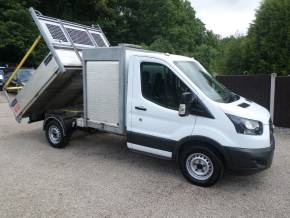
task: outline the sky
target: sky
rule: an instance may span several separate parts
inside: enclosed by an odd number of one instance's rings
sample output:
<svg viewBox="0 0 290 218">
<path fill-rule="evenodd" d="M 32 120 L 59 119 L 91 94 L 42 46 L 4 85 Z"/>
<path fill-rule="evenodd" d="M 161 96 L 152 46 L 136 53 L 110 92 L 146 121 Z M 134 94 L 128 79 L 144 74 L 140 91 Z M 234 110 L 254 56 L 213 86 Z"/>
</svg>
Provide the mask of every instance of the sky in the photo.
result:
<svg viewBox="0 0 290 218">
<path fill-rule="evenodd" d="M 207 29 L 211 30 L 215 33 L 225 37 L 232 35 L 240 34 L 244 35 L 246 34 L 250 24 L 255 18 L 255 11 L 259 6 L 262 0 L 189 0 L 196 12 L 197 17 L 205 24 Z"/>
</svg>

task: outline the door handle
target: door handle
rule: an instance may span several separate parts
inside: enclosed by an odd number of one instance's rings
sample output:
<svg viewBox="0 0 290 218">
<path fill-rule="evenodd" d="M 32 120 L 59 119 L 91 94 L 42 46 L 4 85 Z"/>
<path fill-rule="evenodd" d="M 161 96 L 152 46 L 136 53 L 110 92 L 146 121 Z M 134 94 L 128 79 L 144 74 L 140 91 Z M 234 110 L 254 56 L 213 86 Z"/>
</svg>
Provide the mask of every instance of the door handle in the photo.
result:
<svg viewBox="0 0 290 218">
<path fill-rule="evenodd" d="M 135 106 L 135 108 L 136 110 L 147 111 L 147 109 L 145 107 L 141 106 Z"/>
</svg>

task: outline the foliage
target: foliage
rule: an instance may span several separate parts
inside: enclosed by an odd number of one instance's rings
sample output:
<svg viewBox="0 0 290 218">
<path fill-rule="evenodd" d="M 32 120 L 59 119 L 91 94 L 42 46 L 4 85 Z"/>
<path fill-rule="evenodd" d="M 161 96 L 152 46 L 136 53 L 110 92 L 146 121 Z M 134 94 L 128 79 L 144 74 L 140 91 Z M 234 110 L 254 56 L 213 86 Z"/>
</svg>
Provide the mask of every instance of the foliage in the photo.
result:
<svg viewBox="0 0 290 218">
<path fill-rule="evenodd" d="M 251 26 L 249 30 L 248 37 L 248 44 L 246 49 L 249 55 L 250 56 L 246 58 L 249 62 L 249 70 L 250 70 L 256 73 L 271 73 L 276 72 L 281 74 L 285 74 L 290 73 L 290 0 L 264 0 L 264 1 L 260 8 L 257 12 L 255 22 Z"/>
<path fill-rule="evenodd" d="M 89 25 L 99 23 L 102 27 L 112 45 L 123 43 L 142 44 L 146 47 L 154 50 L 199 57 L 205 66 L 211 68 L 212 58 L 216 55 L 217 36 L 211 32 L 206 31 L 204 24 L 195 16 L 195 12 L 188 1 L 182 0 L 146 0 L 141 1 L 129 0 L 89 0 L 85 1 L 73 0 L 52 0 L 48 1 L 34 0 L 28 0 L 24 1 L 16 0 L 0 0 L 0 33 L 1 39 L 0 46 L 0 62 L 17 62 L 29 47 L 38 32 L 35 28 L 26 9 L 31 6 L 33 6 L 44 14 Z M 38 55 L 32 56 L 32 62 L 36 64 Z"/>
<path fill-rule="evenodd" d="M 241 36 L 237 37 L 232 36 L 221 40 L 220 44 L 221 50 L 219 54 L 218 61 L 218 72 L 224 74 L 245 74 L 246 70 L 245 69 L 245 65 L 246 67 L 247 63 L 245 63 L 245 56 L 246 56 L 244 47 L 246 42 L 246 37 Z"/>
<path fill-rule="evenodd" d="M 16 1 L 12 0 L 0 0 L 0 57 L 0 61 L 4 63 L 13 63 L 21 59 L 21 58 L 37 36 L 37 32 L 33 24 L 29 15 L 25 9 L 24 5 Z M 45 50 L 44 46 L 40 46 L 40 47 L 32 56 L 32 60 L 37 61 L 41 58 L 41 54 L 43 54 Z M 33 62 L 28 62 L 29 65 Z"/>
<path fill-rule="evenodd" d="M 221 53 L 219 58 L 220 66 L 220 72 L 227 73 L 240 73 L 247 72 L 253 74 L 262 74 L 277 73 L 281 75 L 286 75 L 290 73 L 290 0 L 264 0 L 256 13 L 256 18 L 254 22 L 250 27 L 247 36 L 243 37 L 232 37 L 222 40 L 221 47 Z"/>
<path fill-rule="evenodd" d="M 90 0 L 83 1 L 77 0 L 52 0 L 48 1 L 38 0 L 0 0 L 0 63 L 15 63 L 19 61 L 34 40 L 38 33 L 27 10 L 31 6 L 42 12 L 43 14 L 89 25 L 98 23 L 103 29 L 111 44 L 126 43 L 138 44 L 153 50 L 178 54 L 194 57 L 202 63 L 209 71 L 221 74 L 266 73 L 276 72 L 282 74 L 290 73 L 290 0 L 264 0 L 256 14 L 256 20 L 251 25 L 247 36 L 230 37 L 222 39 L 211 31 L 206 30 L 205 26 L 196 16 L 195 11 L 191 6 L 188 0 Z M 37 65 L 47 52 L 44 45 L 40 45 L 28 63 Z"/>
</svg>

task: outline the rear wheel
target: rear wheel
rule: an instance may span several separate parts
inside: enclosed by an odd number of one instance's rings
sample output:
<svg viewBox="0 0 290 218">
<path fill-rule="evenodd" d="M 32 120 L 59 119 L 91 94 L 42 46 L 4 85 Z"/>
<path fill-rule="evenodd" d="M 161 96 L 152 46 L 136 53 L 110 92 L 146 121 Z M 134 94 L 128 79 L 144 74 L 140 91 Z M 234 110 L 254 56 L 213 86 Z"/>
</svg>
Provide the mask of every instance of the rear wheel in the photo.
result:
<svg viewBox="0 0 290 218">
<path fill-rule="evenodd" d="M 195 146 L 193 147 L 187 147 L 181 152 L 179 160 L 180 167 L 183 174 L 185 178 L 193 184 L 205 187 L 210 186 L 216 183 L 223 175 L 224 167 L 220 157 L 217 153 L 211 150 L 205 146 Z"/>
<path fill-rule="evenodd" d="M 70 138 L 70 134 L 68 133 L 64 134 L 64 131 L 59 122 L 55 120 L 51 120 L 46 124 L 45 129 L 46 137 L 51 146 L 55 148 L 64 148 L 69 142 Z"/>
</svg>

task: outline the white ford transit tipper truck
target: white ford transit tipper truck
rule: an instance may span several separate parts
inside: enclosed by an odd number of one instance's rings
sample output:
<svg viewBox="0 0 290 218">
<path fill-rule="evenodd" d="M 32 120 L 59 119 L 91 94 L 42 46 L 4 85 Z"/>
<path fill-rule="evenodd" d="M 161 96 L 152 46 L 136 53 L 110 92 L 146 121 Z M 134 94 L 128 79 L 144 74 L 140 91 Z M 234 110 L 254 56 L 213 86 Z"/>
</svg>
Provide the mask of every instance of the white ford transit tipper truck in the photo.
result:
<svg viewBox="0 0 290 218">
<path fill-rule="evenodd" d="M 44 128 L 48 142 L 54 147 L 61 148 L 67 145 L 74 129 L 94 129 L 119 135 L 127 138 L 127 145 L 130 150 L 158 157 L 177 161 L 185 178 L 194 184 L 202 186 L 211 186 L 222 176 L 225 169 L 246 172 L 252 172 L 262 170 L 271 166 L 275 145 L 273 133 L 273 128 L 269 112 L 264 108 L 253 102 L 231 92 L 212 77 L 200 63 L 193 58 L 149 51 L 125 46 L 109 47 L 102 32 L 97 32 L 102 40 L 103 46 L 81 47 L 83 48 L 65 46 L 54 38 L 60 37 L 60 33 L 54 34 L 57 28 L 50 32 L 52 37 L 47 36 L 51 26 L 46 24 L 58 26 L 58 31 L 63 31 L 62 40 L 71 44 L 78 44 L 73 41 L 69 31 L 63 30 L 72 23 L 61 25 L 37 13 L 31 9 L 33 17 L 42 33 L 47 33 L 45 39 L 50 48 L 51 52 L 45 59 L 28 82 L 14 99 L 10 101 L 10 105 L 15 114 L 16 119 L 20 122 L 23 117 L 28 117 L 30 122 L 44 120 Z M 87 40 L 93 41 L 94 37 L 89 36 Z M 78 31 L 85 31 L 78 26 Z"/>
</svg>

